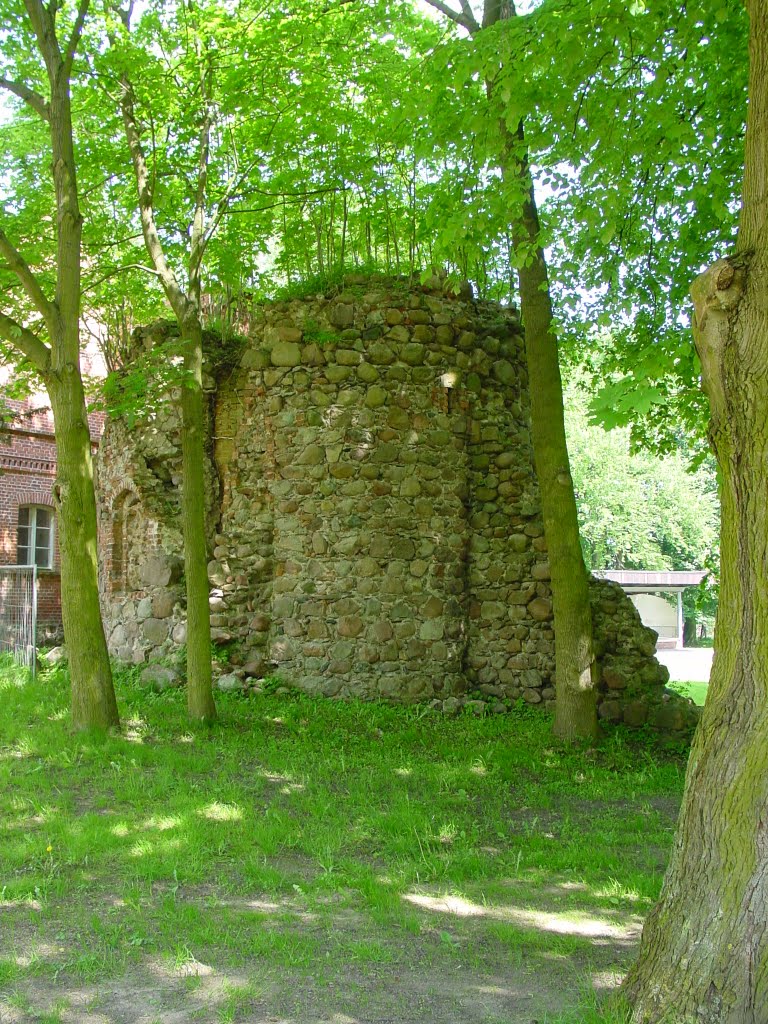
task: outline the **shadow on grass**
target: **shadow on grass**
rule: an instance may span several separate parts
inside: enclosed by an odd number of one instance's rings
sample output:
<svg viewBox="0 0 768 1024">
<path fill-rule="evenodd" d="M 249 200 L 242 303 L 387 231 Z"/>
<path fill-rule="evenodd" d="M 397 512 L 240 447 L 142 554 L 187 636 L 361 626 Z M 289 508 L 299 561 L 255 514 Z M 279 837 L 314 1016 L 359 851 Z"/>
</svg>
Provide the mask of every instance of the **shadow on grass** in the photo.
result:
<svg viewBox="0 0 768 1024">
<path fill-rule="evenodd" d="M 128 683 L 120 685 L 123 736 L 71 736 L 66 729 L 67 676 L 58 671 L 33 684 L 0 678 L 0 944 L 0 989 L 11 991 L 0 1010 L 13 1022 L 13 998 L 65 1020 L 209 1019 L 258 1021 L 279 1013 L 285 1021 L 450 1021 L 527 1023 L 576 1004 L 582 993 L 614 987 L 660 883 L 684 772 L 680 760 L 658 757 L 617 737 L 589 752 L 553 748 L 547 718 L 539 713 L 450 720 L 401 708 L 272 697 L 220 700 L 221 722 L 212 729 L 192 729 L 185 719 L 183 694 L 147 695 Z M 56 1009 L 50 993 L 69 1000 L 84 1017 Z M 252 993 L 246 1010 L 229 997 L 242 989 Z"/>
</svg>

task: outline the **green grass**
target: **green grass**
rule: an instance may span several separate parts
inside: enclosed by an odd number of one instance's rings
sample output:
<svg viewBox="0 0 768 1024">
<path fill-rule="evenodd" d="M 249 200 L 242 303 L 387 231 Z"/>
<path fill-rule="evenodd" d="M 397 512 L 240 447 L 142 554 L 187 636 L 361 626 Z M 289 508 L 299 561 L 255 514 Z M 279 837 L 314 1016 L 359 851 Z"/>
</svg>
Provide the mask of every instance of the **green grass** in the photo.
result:
<svg viewBox="0 0 768 1024">
<path fill-rule="evenodd" d="M 586 938 L 536 929 L 536 914 L 643 915 L 659 892 L 685 765 L 679 756 L 653 753 L 630 734 L 615 730 L 593 750 L 569 750 L 554 745 L 549 716 L 523 707 L 505 716 L 444 718 L 420 709 L 318 700 L 303 696 L 218 696 L 219 722 L 210 730 L 187 723 L 183 691 L 147 695 L 128 672 L 117 676 L 122 735 L 72 735 L 68 729 L 68 679 L 62 669 L 45 672 L 34 682 L 9 667 L 0 668 L 0 902 L 15 912 L 0 948 L 0 984 L 70 977 L 90 981 L 118 976 L 151 958 L 173 972 L 201 962 L 219 969 L 306 972 L 317 985 L 331 984 L 348 970 L 374 975 L 416 961 L 432 974 L 450 973 L 452 960 L 483 968 L 490 962 L 519 965 L 568 959 L 584 964 L 596 953 Z M 254 999 L 248 986 L 221 1005 L 221 1020 L 238 1019 L 238 1007 Z M 436 912 L 433 901 L 451 898 L 468 908 L 466 919 Z"/>
<path fill-rule="evenodd" d="M 708 683 L 697 681 L 686 682 L 680 681 L 670 681 L 667 686 L 678 693 L 693 700 L 696 705 L 704 706 L 708 689 Z"/>
</svg>

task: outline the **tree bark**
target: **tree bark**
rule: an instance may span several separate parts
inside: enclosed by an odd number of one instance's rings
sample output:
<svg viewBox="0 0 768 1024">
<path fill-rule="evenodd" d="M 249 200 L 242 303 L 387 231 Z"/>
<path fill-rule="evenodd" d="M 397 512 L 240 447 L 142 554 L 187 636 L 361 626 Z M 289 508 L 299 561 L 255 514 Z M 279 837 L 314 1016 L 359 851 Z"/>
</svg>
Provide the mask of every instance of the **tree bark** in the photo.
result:
<svg viewBox="0 0 768 1024">
<path fill-rule="evenodd" d="M 53 16 L 48 8 L 41 48 L 47 64 L 51 89 L 50 114 L 53 166 L 57 211 L 57 276 L 52 353 L 52 372 L 46 380 L 53 413 L 57 448 L 57 481 L 55 491 L 59 513 L 62 615 L 71 673 L 73 728 L 120 726 L 99 600 L 98 578 L 97 525 L 90 438 L 80 366 L 80 311 L 81 293 L 80 270 L 82 223 L 77 192 L 69 84 L 69 72 L 76 42 L 75 35 L 64 57 L 56 59 Z M 81 20 L 85 18 L 86 3 L 80 3 Z"/>
<path fill-rule="evenodd" d="M 722 574 L 715 637 L 715 655 L 706 705 L 692 748 L 675 845 L 660 899 L 644 928 L 640 957 L 624 985 L 638 1023 L 671 1019 L 706 1024 L 765 1024 L 768 1019 L 768 642 L 768 596 L 765 567 L 768 562 L 768 314 L 768 268 L 764 258 L 739 274 L 744 283 L 710 291 L 711 308 L 698 307 L 697 320 L 706 322 L 698 340 L 708 380 L 712 414 L 711 436 L 720 467 L 722 510 L 721 554 Z M 712 284 L 718 275 L 730 274 L 728 261 L 721 261 L 703 276 Z M 721 354 L 715 369 L 712 352 L 706 356 L 707 333 Z"/>
<path fill-rule="evenodd" d="M 528 368 L 534 462 L 539 486 L 550 565 L 554 615 L 556 694 L 554 734 L 563 741 L 592 740 L 597 736 L 596 691 L 596 670 L 587 574 L 581 548 L 576 505 L 565 433 L 563 397 L 556 336 L 553 327 L 553 309 L 545 256 L 539 242 L 540 228 L 534 186 L 530 171 L 522 120 L 512 133 L 503 119 L 499 124 L 503 146 L 499 165 L 508 193 L 513 196 L 514 211 L 510 217 L 511 240 L 518 267 L 518 280 Z M 459 0 L 459 11 L 440 0 L 426 1 L 473 36 L 517 14 L 514 0 L 484 0 L 482 23 L 477 21 L 468 0 Z M 494 97 L 494 81 L 485 81 L 489 105 Z"/>
<path fill-rule="evenodd" d="M 202 379 L 202 330 L 198 316 L 194 316 L 183 330 L 184 358 L 184 380 L 182 386 L 182 462 L 183 490 L 181 510 L 184 542 L 187 603 L 187 700 L 189 717 L 194 720 L 211 721 L 217 716 L 212 690 L 211 637 L 207 559 L 207 544 L 204 515 L 206 504 L 204 467 L 205 463 L 204 442 L 205 430 Z"/>
<path fill-rule="evenodd" d="M 718 261 L 693 283 L 694 334 L 711 411 L 710 438 L 721 473 L 722 524 L 721 543 L 722 580 L 715 632 L 715 655 L 706 705 L 693 743 L 675 844 L 659 902 L 646 923 L 638 961 L 623 986 L 637 1024 L 652 1024 L 669 1020 L 710 1024 L 766 1024 L 768 1017 L 768 590 L 766 583 L 768 551 L 768 201 L 765 184 L 768 165 L 768 0 L 747 0 L 750 20 L 750 74 L 742 216 L 734 256 Z"/>
<path fill-rule="evenodd" d="M 13 89 L 49 124 L 56 205 L 56 286 L 54 299 L 49 301 L 34 273 L 0 231 L 0 247 L 31 301 L 43 316 L 49 337 L 50 348 L 32 332 L 13 325 L 8 317 L 0 316 L 0 328 L 36 366 L 46 384 L 52 408 L 57 449 L 57 477 L 54 489 L 60 547 L 62 615 L 71 677 L 72 726 L 77 730 L 120 726 L 99 602 L 97 560 L 97 526 L 90 438 L 80 366 L 80 269 L 82 220 L 79 208 L 70 101 L 70 72 L 90 1 L 80 0 L 70 37 L 62 51 L 55 31 L 56 4 L 46 6 L 38 0 L 25 0 L 25 8 L 46 68 L 51 100 L 47 101 L 29 89 Z"/>
<path fill-rule="evenodd" d="M 47 375 L 46 382 L 54 418 L 57 453 L 57 476 L 53 492 L 57 514 L 61 568 L 61 595 L 63 624 L 71 679 L 71 712 L 73 728 L 78 729 L 119 727 L 119 717 L 112 681 L 111 670 L 99 603 L 96 506 L 94 493 L 90 435 L 79 368 L 76 364 L 68 363 L 55 374 Z"/>
<path fill-rule="evenodd" d="M 194 720 L 213 721 L 216 716 L 212 687 L 210 610 L 207 565 L 207 542 L 205 530 L 204 421 L 202 370 L 203 366 L 200 276 L 207 238 L 203 227 L 210 126 L 209 111 L 205 114 L 201 137 L 195 212 L 191 229 L 188 293 L 183 289 L 166 258 L 156 223 L 151 178 L 142 146 L 136 115 L 133 84 L 123 75 L 121 104 L 124 125 L 135 173 L 143 235 L 146 248 L 180 328 L 184 355 L 184 378 L 182 382 L 182 467 L 183 483 L 181 506 L 187 600 L 187 699 L 189 716 Z M 203 94 L 207 95 L 203 74 Z"/>
<path fill-rule="evenodd" d="M 592 740 L 597 736 L 596 691 L 597 679 L 587 573 L 581 547 L 577 511 L 565 431 L 563 395 L 556 334 L 553 328 L 554 314 L 545 255 L 539 241 L 540 225 L 522 120 L 513 134 L 503 120 L 499 126 L 504 144 L 501 170 L 510 194 L 519 196 L 519 213 L 511 218 L 511 239 L 518 266 L 518 280 L 529 381 L 533 454 L 540 493 L 551 575 L 555 642 L 555 702 L 554 735 L 564 741 Z M 486 0 L 483 28 L 516 14 L 512 0 Z M 487 84 L 489 99 L 493 98 L 493 82 Z"/>
<path fill-rule="evenodd" d="M 538 243 L 539 223 L 532 182 L 525 161 L 517 163 L 526 193 L 521 218 L 513 224 L 513 242 L 517 253 L 531 253 L 518 272 L 521 311 L 525 335 L 525 347 L 528 370 L 534 462 L 539 486 L 550 567 L 554 612 L 556 690 L 554 734 L 565 742 L 593 738 L 597 735 L 596 697 L 596 672 L 587 574 L 581 547 L 576 504 L 565 431 L 563 396 L 556 335 L 553 330 L 553 309 L 544 254 Z"/>
</svg>

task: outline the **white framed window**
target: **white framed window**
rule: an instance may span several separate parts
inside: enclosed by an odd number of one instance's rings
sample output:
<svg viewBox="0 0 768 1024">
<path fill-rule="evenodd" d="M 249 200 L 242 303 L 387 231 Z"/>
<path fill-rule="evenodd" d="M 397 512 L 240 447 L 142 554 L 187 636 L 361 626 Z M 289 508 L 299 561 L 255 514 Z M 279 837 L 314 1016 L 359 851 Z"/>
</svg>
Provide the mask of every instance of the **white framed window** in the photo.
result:
<svg viewBox="0 0 768 1024">
<path fill-rule="evenodd" d="M 40 506 L 23 506 L 19 508 L 17 539 L 17 561 L 19 565 L 35 565 L 39 568 L 52 568 L 54 555 L 54 515 L 52 509 Z"/>
</svg>

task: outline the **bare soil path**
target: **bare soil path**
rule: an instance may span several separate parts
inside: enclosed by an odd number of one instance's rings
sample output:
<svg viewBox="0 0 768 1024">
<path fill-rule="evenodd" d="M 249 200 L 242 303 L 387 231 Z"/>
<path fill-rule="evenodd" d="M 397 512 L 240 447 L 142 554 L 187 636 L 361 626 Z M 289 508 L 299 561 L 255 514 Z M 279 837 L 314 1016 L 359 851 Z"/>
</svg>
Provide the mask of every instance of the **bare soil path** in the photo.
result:
<svg viewBox="0 0 768 1024">
<path fill-rule="evenodd" d="M 421 888 L 404 897 L 412 911 L 407 927 L 396 934 L 358 910 L 332 905 L 308 908 L 300 893 L 277 903 L 262 895 L 232 899 L 213 890 L 174 893 L 180 920 L 199 915 L 213 920 L 224 910 L 258 918 L 271 938 L 272 956 L 255 955 L 253 961 L 233 966 L 216 946 L 194 952 L 185 944 L 181 925 L 174 956 L 140 951 L 121 972 L 87 960 L 77 938 L 60 931 L 56 906 L 5 905 L 0 912 L 0 954 L 28 967 L 21 978 L 0 989 L 1 1024 L 209 1024 L 423 1024 L 542 1024 L 575 1005 L 588 989 L 600 994 L 616 986 L 638 940 L 641 927 L 640 916 L 589 907 L 589 892 L 551 886 L 532 903 L 529 889 L 510 880 L 507 901 L 488 904 L 479 892 L 472 897 Z M 110 908 L 116 957 L 137 938 L 120 930 L 120 906 Z M 307 939 L 313 939 L 313 963 L 302 954 Z M 354 955 L 340 959 L 339 938 Z"/>
</svg>

